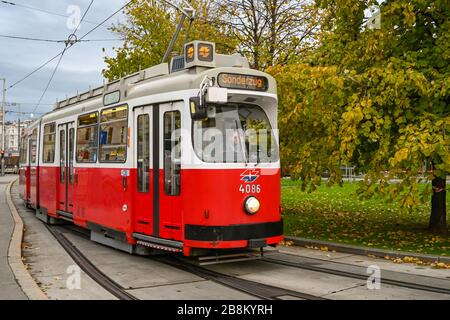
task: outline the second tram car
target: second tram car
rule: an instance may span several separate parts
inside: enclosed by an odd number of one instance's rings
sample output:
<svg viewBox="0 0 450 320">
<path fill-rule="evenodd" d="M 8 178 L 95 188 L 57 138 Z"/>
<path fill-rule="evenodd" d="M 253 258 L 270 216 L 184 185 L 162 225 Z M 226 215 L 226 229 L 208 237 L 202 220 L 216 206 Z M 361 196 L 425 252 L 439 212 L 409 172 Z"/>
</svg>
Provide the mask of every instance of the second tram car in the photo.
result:
<svg viewBox="0 0 450 320">
<path fill-rule="evenodd" d="M 195 41 L 185 45 L 184 55 L 173 58 L 170 64 L 164 63 L 141 71 L 56 103 L 54 110 L 44 115 L 27 128 L 22 138 L 20 161 L 20 194 L 25 204 L 35 209 L 38 217 L 46 223 L 68 221 L 90 230 L 92 240 L 132 253 L 145 254 L 150 248 L 180 252 L 187 256 L 234 249 L 257 248 L 277 245 L 283 238 L 283 227 L 280 210 L 280 164 L 278 151 L 276 82 L 270 75 L 249 68 L 248 60 L 239 55 L 216 55 L 214 43 Z"/>
</svg>

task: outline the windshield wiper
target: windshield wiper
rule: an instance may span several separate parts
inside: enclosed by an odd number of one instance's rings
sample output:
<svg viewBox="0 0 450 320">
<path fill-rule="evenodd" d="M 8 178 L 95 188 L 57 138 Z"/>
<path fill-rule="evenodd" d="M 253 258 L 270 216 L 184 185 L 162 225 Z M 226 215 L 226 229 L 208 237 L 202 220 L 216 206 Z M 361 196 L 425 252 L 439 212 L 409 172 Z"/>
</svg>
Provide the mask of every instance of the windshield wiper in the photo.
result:
<svg viewBox="0 0 450 320">
<path fill-rule="evenodd" d="M 239 143 L 241 147 L 241 151 L 242 151 L 246 167 L 248 165 L 248 161 L 246 152 L 245 145 L 243 145 L 240 134 L 239 130 L 238 121 L 239 120 L 235 119 L 236 129 L 238 135 Z"/>
</svg>

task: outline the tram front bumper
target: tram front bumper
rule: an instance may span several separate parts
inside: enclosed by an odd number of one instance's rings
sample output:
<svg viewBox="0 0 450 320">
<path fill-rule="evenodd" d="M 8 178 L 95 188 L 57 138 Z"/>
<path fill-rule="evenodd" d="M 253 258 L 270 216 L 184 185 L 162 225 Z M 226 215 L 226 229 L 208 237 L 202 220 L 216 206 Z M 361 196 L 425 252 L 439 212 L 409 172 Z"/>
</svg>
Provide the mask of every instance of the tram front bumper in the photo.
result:
<svg viewBox="0 0 450 320">
<path fill-rule="evenodd" d="M 262 247 L 279 243 L 283 238 L 283 220 L 278 220 L 280 221 L 259 223 L 234 225 L 223 226 L 185 225 L 185 245 L 203 248 L 240 248 L 244 247 L 255 248 Z"/>
</svg>

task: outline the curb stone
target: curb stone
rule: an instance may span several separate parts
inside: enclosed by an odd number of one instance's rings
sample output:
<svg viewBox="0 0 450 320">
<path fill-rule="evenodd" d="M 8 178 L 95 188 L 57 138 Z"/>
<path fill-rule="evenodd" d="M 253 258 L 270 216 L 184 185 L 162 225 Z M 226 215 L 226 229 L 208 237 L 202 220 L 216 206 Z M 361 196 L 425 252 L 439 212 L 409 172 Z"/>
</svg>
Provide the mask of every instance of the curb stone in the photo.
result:
<svg viewBox="0 0 450 320">
<path fill-rule="evenodd" d="M 25 295 L 31 300 L 48 300 L 48 298 L 40 288 L 27 270 L 22 259 L 22 244 L 24 224 L 12 200 L 11 191 L 12 184 L 16 182 L 19 179 L 15 179 L 8 184 L 6 188 L 6 199 L 15 224 L 8 251 L 8 262 L 13 272 L 14 276 Z"/>
<path fill-rule="evenodd" d="M 343 244 L 332 242 L 302 238 L 285 236 L 285 241 L 291 241 L 297 246 L 319 246 L 325 246 L 329 249 L 338 252 L 360 255 L 366 255 L 364 256 L 372 255 L 381 258 L 388 256 L 394 258 L 398 258 L 402 259 L 405 257 L 409 257 L 416 258 L 422 261 L 431 262 L 437 262 L 450 263 L 450 256 L 444 256 L 423 254 L 401 251 L 385 250 L 352 245 L 347 244 Z"/>
</svg>

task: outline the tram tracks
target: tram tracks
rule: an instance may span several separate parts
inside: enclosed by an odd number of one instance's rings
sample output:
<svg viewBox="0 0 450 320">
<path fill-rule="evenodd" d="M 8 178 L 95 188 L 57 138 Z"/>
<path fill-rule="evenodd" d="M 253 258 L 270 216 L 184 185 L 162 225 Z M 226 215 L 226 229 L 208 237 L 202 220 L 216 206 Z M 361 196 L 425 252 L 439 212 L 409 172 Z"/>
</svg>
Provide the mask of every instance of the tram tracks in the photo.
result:
<svg viewBox="0 0 450 320">
<path fill-rule="evenodd" d="M 148 258 L 155 261 L 196 275 L 202 278 L 264 300 L 291 299 L 314 300 L 325 300 L 326 298 L 245 279 L 219 272 L 194 264 L 183 258 L 172 255 L 165 254 Z M 53 226 L 46 225 L 48 229 L 83 271 L 109 292 L 119 299 L 124 300 L 138 300 L 134 296 L 100 270 L 61 232 L 61 227 L 65 232 L 69 232 L 89 240 L 88 232 L 73 225 Z M 257 261 L 296 268 L 343 277 L 362 280 L 367 280 L 368 276 L 363 267 L 328 261 L 286 254 L 277 254 L 277 257 L 265 257 Z M 382 283 L 409 289 L 450 295 L 450 286 L 442 287 L 434 284 L 416 283 L 393 278 L 400 273 L 391 270 L 392 275 L 387 277 L 386 270 L 383 274 Z M 324 262 L 332 264 L 332 266 L 318 266 Z M 349 267 L 355 270 L 341 270 Z M 438 282 L 438 278 L 431 278 Z"/>
<path fill-rule="evenodd" d="M 205 279 L 207 279 L 234 289 L 264 300 L 283 300 L 283 298 L 291 298 L 305 300 L 328 300 L 328 299 L 318 296 L 269 285 L 258 282 L 248 280 L 233 276 L 210 270 L 179 258 L 166 256 L 156 258 L 155 260 L 177 268 L 194 274 Z"/>
<path fill-rule="evenodd" d="M 296 259 L 287 254 L 280 254 L 281 257 L 277 258 L 271 258 L 265 257 L 259 260 L 260 261 L 273 264 L 297 268 L 305 270 L 329 274 L 349 278 L 363 280 L 367 280 L 369 275 L 365 271 L 363 267 L 349 265 L 347 266 L 356 269 L 360 269 L 361 272 L 353 272 L 336 268 L 319 266 L 310 263 L 299 261 L 301 259 Z M 396 279 L 392 277 L 386 277 L 386 273 L 390 271 L 383 271 L 382 283 L 404 288 L 430 292 L 450 295 L 450 283 L 448 287 L 442 287 L 420 283 L 417 283 Z M 313 261 L 315 260 L 319 263 L 324 263 L 320 260 L 319 259 L 307 259 Z M 336 262 L 330 262 L 338 265 L 345 266 L 345 264 Z M 390 274 L 400 274 L 399 272 L 391 271 Z M 283 259 L 283 256 L 287 256 L 289 259 Z M 438 281 L 440 279 L 434 278 L 431 279 Z M 298 261 L 291 261 L 296 260 Z"/>
<path fill-rule="evenodd" d="M 106 275 L 100 270 L 58 229 L 59 228 L 54 226 L 46 225 L 47 228 L 50 232 L 57 240 L 59 243 L 66 251 L 80 268 L 102 287 L 120 300 L 138 300 L 136 297 L 126 291 L 125 289 L 112 279 Z M 78 236 L 82 233 L 78 232 Z M 71 230 L 75 233 L 77 231 Z"/>
<path fill-rule="evenodd" d="M 211 270 L 207 268 L 194 264 L 183 258 L 172 255 L 165 254 L 158 256 L 152 256 L 150 259 L 164 264 L 196 275 L 200 277 L 249 295 L 264 300 L 278 300 L 289 299 L 312 300 L 328 300 L 326 298 L 305 293 L 291 290 L 241 278 L 227 274 Z M 82 270 L 106 290 L 116 297 L 121 300 L 138 300 L 138 298 L 132 295 L 120 285 L 97 268 L 64 234 L 61 230 L 62 228 L 65 232 L 69 232 L 89 240 L 89 235 L 83 230 L 73 225 L 55 226 L 45 225 L 48 229 Z M 267 257 L 257 260 L 266 263 L 280 265 L 349 278 L 363 280 L 367 280 L 368 275 L 362 271 L 363 267 L 355 266 L 350 266 L 357 269 L 361 269 L 359 273 L 326 266 L 321 266 L 315 265 L 310 261 L 325 262 L 318 259 L 308 258 L 309 262 L 301 261 L 302 257 L 286 254 L 280 254 L 277 258 Z M 446 288 L 437 286 L 411 282 L 385 277 L 382 280 L 383 283 L 399 287 L 417 290 L 450 295 L 450 287 Z M 345 264 L 337 262 L 332 263 L 339 265 L 345 265 Z"/>
<path fill-rule="evenodd" d="M 286 298 L 292 299 L 309 300 L 328 300 L 321 297 L 269 285 L 253 281 L 243 279 L 204 268 L 191 263 L 182 258 L 166 254 L 158 256 L 152 256 L 151 259 L 164 264 L 196 275 L 203 279 L 208 280 L 260 299 L 265 300 L 282 300 Z M 89 235 L 84 230 L 72 225 L 52 226 L 46 225 L 47 228 L 83 271 L 106 290 L 121 300 L 139 300 L 127 291 L 115 281 L 106 275 L 93 264 L 64 234 L 60 229 L 62 229 L 82 238 L 89 239 Z"/>
</svg>

